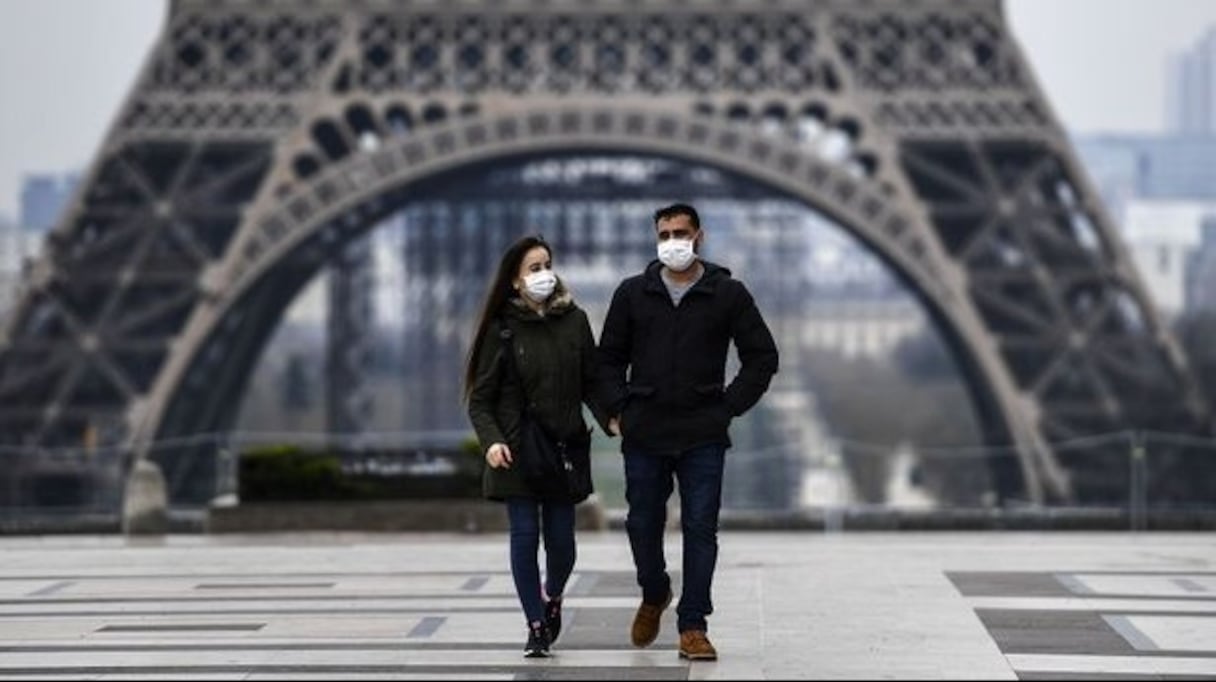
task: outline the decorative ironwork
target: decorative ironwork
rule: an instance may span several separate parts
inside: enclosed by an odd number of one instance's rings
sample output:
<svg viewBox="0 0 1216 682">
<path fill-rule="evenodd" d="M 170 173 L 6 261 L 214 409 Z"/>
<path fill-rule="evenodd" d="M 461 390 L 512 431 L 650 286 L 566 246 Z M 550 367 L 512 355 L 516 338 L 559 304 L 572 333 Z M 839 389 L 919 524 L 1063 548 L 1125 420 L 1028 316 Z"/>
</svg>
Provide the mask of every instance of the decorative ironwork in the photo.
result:
<svg viewBox="0 0 1216 682">
<path fill-rule="evenodd" d="M 446 171 L 505 158 L 610 151 L 659 155 L 721 168 L 813 206 L 864 240 L 920 294 L 965 367 L 990 443 L 1016 445 L 1021 460 L 998 476 L 1006 497 L 1111 500 L 1116 488 L 1088 485 L 1086 472 L 1103 465 L 1097 454 L 1054 452 L 1048 441 L 1127 428 L 1210 433 L 1213 421 L 1168 330 L 1159 320 L 1007 28 L 998 1 L 915 0 L 897 3 L 783 0 L 675 4 L 649 0 L 570 4 L 528 0 L 503 4 L 486 0 L 326 2 L 180 0 L 84 184 L 31 273 L 0 353 L 0 441 L 49 447 L 95 442 L 135 445 L 229 427 L 250 365 L 290 299 L 337 248 L 404 203 L 413 186 Z M 1156 483 L 1177 500 L 1212 496 L 1215 479 L 1179 465 L 1177 475 Z"/>
</svg>

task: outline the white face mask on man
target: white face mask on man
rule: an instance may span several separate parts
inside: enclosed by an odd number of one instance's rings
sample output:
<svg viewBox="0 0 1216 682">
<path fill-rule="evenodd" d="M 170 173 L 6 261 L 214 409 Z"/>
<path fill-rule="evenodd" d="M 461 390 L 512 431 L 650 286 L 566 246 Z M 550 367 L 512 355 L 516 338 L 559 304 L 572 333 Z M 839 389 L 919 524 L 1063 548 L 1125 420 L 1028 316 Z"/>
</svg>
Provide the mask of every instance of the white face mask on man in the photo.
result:
<svg viewBox="0 0 1216 682">
<path fill-rule="evenodd" d="M 682 272 L 692 265 L 696 258 L 696 254 L 693 247 L 693 240 L 670 238 L 657 244 L 657 256 L 661 263 L 673 271 Z"/>
<path fill-rule="evenodd" d="M 557 282 L 556 276 L 552 270 L 541 270 L 524 276 L 522 292 L 534 302 L 541 303 L 548 299 L 555 291 Z"/>
</svg>

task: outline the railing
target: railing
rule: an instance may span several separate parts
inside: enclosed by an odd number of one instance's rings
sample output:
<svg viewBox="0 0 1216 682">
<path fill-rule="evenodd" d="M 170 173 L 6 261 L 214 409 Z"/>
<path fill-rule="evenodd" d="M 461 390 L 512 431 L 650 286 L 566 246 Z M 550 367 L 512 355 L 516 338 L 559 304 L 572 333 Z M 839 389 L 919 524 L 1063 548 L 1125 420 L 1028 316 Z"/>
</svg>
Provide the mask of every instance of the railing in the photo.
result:
<svg viewBox="0 0 1216 682">
<path fill-rule="evenodd" d="M 840 529 L 864 515 L 910 518 L 963 519 L 985 514 L 1060 515 L 1073 512 L 1080 522 L 1102 518 L 1107 525 L 1140 531 L 1158 526 L 1161 515 L 1216 515 L 1216 484 L 1216 439 L 1149 431 L 1121 431 L 1050 444 L 1084 504 L 1055 498 L 1040 502 L 1009 496 L 942 503 L 933 483 L 968 470 L 981 478 L 1002 467 L 1017 471 L 1021 459 L 1015 448 L 982 446 L 946 447 L 880 444 L 854 439 L 830 439 L 811 448 L 800 442 L 758 448 L 736 447 L 728 456 L 724 511 L 757 518 L 801 515 L 818 518 L 826 530 Z M 200 435 L 153 443 L 147 454 L 162 465 L 173 510 L 200 512 L 211 506 L 239 504 L 241 454 L 273 446 L 295 446 L 305 453 L 338 455 L 345 475 L 442 476 L 453 471 L 448 457 L 471 437 L 464 431 L 441 432 L 379 432 L 358 434 L 241 432 Z M 0 530 L 52 528 L 108 529 L 120 518 L 124 486 L 135 453 L 128 448 L 35 448 L 0 446 L 6 465 L 0 475 Z M 616 441 L 596 436 L 594 474 L 601 501 L 609 508 L 624 508 L 623 479 Z M 750 504 L 731 488 L 750 475 L 749 485 L 787 486 L 796 493 L 781 509 Z M 878 477 L 885 488 L 879 495 L 854 493 L 865 476 Z M 768 479 L 755 480 L 758 470 L 767 470 Z"/>
<path fill-rule="evenodd" d="M 807 454 L 801 444 L 781 444 L 749 451 L 739 450 L 728 457 L 728 488 L 732 458 L 740 469 L 776 462 L 805 462 L 804 480 L 820 475 L 834 481 L 828 490 L 819 489 L 817 498 L 803 499 L 802 510 L 815 509 L 824 528 L 840 527 L 842 515 L 872 516 L 871 527 L 883 526 L 882 516 L 902 515 L 904 527 L 949 527 L 951 517 L 961 526 L 1010 527 L 1009 523 L 1053 527 L 1114 527 L 1118 522 L 1131 531 L 1166 526 L 1177 528 L 1216 528 L 1216 439 L 1156 431 L 1128 430 L 1083 437 L 1049 444 L 1066 477 L 1073 499 L 1051 495 L 1037 503 L 1018 491 L 1001 498 L 993 492 L 990 499 L 969 504 L 932 499 L 931 488 L 922 482 L 933 473 L 967 468 L 990 476 L 996 470 L 1020 472 L 1021 457 L 1016 447 L 972 446 L 943 447 L 879 444 L 856 439 L 833 439 L 827 447 Z M 867 501 L 864 495 L 847 493 L 867 469 L 886 475 L 886 483 L 911 495 L 911 499 L 879 495 L 879 499 Z M 1004 519 L 990 518 L 987 526 L 977 521 L 986 514 L 991 517 L 1002 514 Z"/>
</svg>

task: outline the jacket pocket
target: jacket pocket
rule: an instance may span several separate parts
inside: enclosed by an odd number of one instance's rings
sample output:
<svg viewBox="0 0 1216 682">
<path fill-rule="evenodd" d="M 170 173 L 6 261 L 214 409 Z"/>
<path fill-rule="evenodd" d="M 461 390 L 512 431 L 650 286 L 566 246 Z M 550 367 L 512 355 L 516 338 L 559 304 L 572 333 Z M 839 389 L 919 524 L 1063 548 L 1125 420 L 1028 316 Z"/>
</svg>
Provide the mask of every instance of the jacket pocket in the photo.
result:
<svg viewBox="0 0 1216 682">
<path fill-rule="evenodd" d="M 693 391 L 699 399 L 699 409 L 704 409 L 712 416 L 712 420 L 718 428 L 727 428 L 731 423 L 733 416 L 724 399 L 725 389 L 723 384 L 714 383 L 693 386 Z"/>
<path fill-rule="evenodd" d="M 693 390 L 694 397 L 696 407 L 713 406 L 718 406 L 724 402 L 724 385 L 717 383 L 708 384 L 694 385 Z"/>
<path fill-rule="evenodd" d="M 648 401 L 656 392 L 655 387 L 630 384 L 627 388 L 628 397 L 620 417 L 622 433 L 632 433 L 636 427 L 637 419 L 643 403 Z"/>
</svg>

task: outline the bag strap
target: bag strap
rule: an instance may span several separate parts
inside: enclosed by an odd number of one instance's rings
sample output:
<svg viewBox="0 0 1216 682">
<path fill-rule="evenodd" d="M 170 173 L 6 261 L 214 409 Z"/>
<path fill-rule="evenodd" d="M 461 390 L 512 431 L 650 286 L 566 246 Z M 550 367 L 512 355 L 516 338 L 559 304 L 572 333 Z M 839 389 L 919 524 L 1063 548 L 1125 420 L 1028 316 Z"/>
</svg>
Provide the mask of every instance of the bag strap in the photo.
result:
<svg viewBox="0 0 1216 682">
<path fill-rule="evenodd" d="M 517 363 L 514 350 L 514 332 L 507 323 L 505 317 L 499 315 L 499 335 L 509 378 L 518 384 L 523 401 L 522 411 L 522 417 L 538 427 L 545 433 L 549 433 L 548 429 L 543 426 L 541 421 L 535 418 L 529 406 L 530 402 Z M 566 453 L 566 439 L 559 439 L 556 444 L 560 449 L 560 455 L 569 470 L 569 464 Z"/>
<path fill-rule="evenodd" d="M 498 319 L 499 327 L 499 335 L 505 360 L 508 377 L 518 385 L 523 399 L 523 411 L 525 415 L 529 414 L 529 402 L 525 386 L 515 358 L 514 347 L 514 332 L 507 323 L 506 318 L 501 315 Z"/>
<path fill-rule="evenodd" d="M 539 419 L 537 419 L 530 408 L 531 403 L 528 398 L 527 391 L 518 367 L 514 350 L 514 332 L 508 324 L 502 315 L 498 319 L 500 329 L 499 335 L 509 378 L 516 383 L 519 387 L 523 403 L 521 412 L 524 418 L 530 420 L 548 433 L 548 430 Z"/>
</svg>

